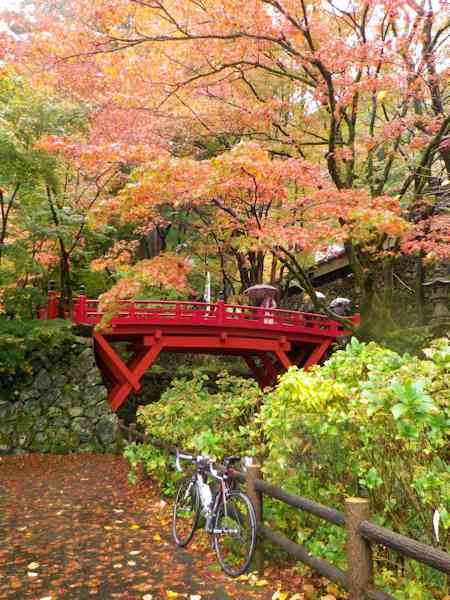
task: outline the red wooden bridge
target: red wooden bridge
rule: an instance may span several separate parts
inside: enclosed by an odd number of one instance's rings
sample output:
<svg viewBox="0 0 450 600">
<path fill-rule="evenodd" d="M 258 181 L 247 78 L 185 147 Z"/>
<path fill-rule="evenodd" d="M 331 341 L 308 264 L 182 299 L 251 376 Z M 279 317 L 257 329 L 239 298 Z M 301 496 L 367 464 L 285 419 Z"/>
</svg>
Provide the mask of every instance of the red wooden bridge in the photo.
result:
<svg viewBox="0 0 450 600">
<path fill-rule="evenodd" d="M 307 368 L 319 362 L 333 341 L 340 336 L 350 335 L 350 330 L 323 315 L 276 309 L 268 309 L 226 304 L 222 301 L 213 304 L 194 302 L 149 300 L 145 301 L 124 301 L 107 330 L 93 329 L 95 355 L 109 392 L 108 398 L 114 412 L 120 407 L 131 391 L 140 390 L 140 381 L 146 370 L 150 368 L 162 351 L 205 354 L 233 355 L 242 357 L 261 388 L 273 384 L 279 374 L 295 364 Z M 98 300 L 90 300 L 81 294 L 74 302 L 71 317 L 76 324 L 97 326 L 103 315 L 100 311 Z M 58 301 L 56 292 L 50 290 L 48 306 L 40 318 L 56 319 Z M 126 362 L 113 346 L 114 342 L 126 342 L 131 357 Z M 358 323 L 359 314 L 348 319 L 353 323 Z"/>
</svg>

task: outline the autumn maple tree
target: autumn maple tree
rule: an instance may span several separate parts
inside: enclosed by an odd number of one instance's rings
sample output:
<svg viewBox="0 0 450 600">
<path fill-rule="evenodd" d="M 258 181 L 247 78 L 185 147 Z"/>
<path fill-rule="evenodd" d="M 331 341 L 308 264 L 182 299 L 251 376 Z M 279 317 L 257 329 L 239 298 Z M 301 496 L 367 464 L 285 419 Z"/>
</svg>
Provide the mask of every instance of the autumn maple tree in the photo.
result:
<svg viewBox="0 0 450 600">
<path fill-rule="evenodd" d="M 429 262 L 448 258 L 447 215 L 428 213 L 412 218 L 418 201 L 432 206 L 435 194 L 428 191 L 431 176 L 444 188 L 450 172 L 447 47 L 450 24 L 445 0 L 360 0 L 352 2 L 273 0 L 256 0 L 244 3 L 236 0 L 98 0 L 74 0 L 62 6 L 57 2 L 35 0 L 31 19 L 24 13 L 9 14 L 9 24 L 19 37 L 7 51 L 26 68 L 33 80 L 90 103 L 90 125 L 101 135 L 114 135 L 118 144 L 142 143 L 155 151 L 152 158 L 140 162 L 135 182 L 109 205 L 112 210 L 141 231 L 176 221 L 183 209 L 217 237 L 222 249 L 234 256 L 242 286 L 261 280 L 265 272 L 261 265 L 267 255 L 275 256 L 309 290 L 312 286 L 303 259 L 334 242 L 342 243 L 358 287 L 363 320 L 369 322 L 384 300 L 375 280 L 380 264 L 387 276 L 399 251 L 413 253 Z"/>
</svg>

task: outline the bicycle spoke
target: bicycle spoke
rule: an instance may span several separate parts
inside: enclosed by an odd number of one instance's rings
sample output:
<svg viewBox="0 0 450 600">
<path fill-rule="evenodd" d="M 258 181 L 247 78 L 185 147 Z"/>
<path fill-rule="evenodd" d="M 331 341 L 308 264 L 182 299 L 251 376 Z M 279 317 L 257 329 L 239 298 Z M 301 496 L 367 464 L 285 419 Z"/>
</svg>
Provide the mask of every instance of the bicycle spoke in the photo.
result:
<svg viewBox="0 0 450 600">
<path fill-rule="evenodd" d="M 214 531 L 214 543 L 217 557 L 222 568 L 226 573 L 232 576 L 239 576 L 247 569 L 253 555 L 256 539 L 256 524 L 253 509 L 249 500 L 243 493 L 233 492 L 227 499 L 226 505 L 222 502 L 218 510 Z"/>
<path fill-rule="evenodd" d="M 178 546 L 185 546 L 191 541 L 198 522 L 199 512 L 198 497 L 196 493 L 196 488 L 191 479 L 191 478 L 182 480 L 179 486 L 174 506 L 172 528 L 173 536 Z"/>
</svg>

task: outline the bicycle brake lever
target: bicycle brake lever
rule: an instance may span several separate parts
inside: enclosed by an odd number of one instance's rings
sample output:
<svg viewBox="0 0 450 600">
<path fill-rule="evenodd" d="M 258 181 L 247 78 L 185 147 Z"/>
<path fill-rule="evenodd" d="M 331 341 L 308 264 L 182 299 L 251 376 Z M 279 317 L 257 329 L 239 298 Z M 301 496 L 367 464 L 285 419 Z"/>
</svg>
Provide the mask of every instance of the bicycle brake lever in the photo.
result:
<svg viewBox="0 0 450 600">
<path fill-rule="evenodd" d="M 181 466 L 180 461 L 179 455 L 177 453 L 176 462 L 176 467 L 177 471 L 181 472 L 182 470 Z"/>
</svg>

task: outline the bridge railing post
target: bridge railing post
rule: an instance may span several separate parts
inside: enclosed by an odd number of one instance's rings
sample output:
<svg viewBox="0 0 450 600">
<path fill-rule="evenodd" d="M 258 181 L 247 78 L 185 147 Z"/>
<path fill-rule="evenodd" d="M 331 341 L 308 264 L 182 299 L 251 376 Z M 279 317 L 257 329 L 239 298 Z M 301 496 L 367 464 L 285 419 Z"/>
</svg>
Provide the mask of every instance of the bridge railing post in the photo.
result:
<svg viewBox="0 0 450 600">
<path fill-rule="evenodd" d="M 85 293 L 85 285 L 80 285 L 79 295 L 75 302 L 73 314 L 74 320 L 78 320 L 80 322 L 85 322 L 87 317 L 87 301 Z"/>
<path fill-rule="evenodd" d="M 47 319 L 52 320 L 57 318 L 58 314 L 58 304 L 57 293 L 54 288 L 55 288 L 55 281 L 51 280 L 48 285 L 48 289 L 47 312 Z"/>
<path fill-rule="evenodd" d="M 221 324 L 224 322 L 225 316 L 225 312 L 224 301 L 222 300 L 218 300 L 217 303 L 217 318 L 219 323 Z"/>
<path fill-rule="evenodd" d="M 176 302 L 175 307 L 175 315 L 178 320 L 182 315 L 181 316 L 181 311 L 182 305 L 178 302 Z"/>
</svg>

